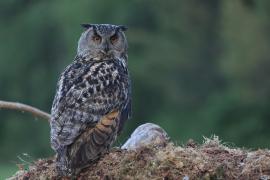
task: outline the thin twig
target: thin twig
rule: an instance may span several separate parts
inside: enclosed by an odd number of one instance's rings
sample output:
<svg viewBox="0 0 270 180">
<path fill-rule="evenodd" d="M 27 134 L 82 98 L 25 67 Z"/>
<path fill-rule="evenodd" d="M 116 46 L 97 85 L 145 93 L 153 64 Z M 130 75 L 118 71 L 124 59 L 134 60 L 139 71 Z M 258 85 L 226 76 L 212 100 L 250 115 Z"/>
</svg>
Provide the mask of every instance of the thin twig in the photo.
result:
<svg viewBox="0 0 270 180">
<path fill-rule="evenodd" d="M 10 109 L 28 112 L 37 117 L 39 117 L 45 119 L 49 121 L 50 119 L 50 114 L 49 114 L 34 107 L 24 104 L 16 102 L 1 101 L 0 99 L 0 109 Z"/>
</svg>

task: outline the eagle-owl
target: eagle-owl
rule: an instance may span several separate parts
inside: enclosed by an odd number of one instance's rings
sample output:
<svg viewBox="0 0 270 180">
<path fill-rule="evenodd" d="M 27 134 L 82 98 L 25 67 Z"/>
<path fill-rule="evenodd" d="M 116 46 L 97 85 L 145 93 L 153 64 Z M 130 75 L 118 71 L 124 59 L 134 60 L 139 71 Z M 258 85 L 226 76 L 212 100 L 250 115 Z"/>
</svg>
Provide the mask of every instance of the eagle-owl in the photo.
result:
<svg viewBox="0 0 270 180">
<path fill-rule="evenodd" d="M 107 151 L 121 131 L 126 120 L 129 118 L 131 110 L 131 93 L 129 73 L 127 67 L 127 40 L 124 32 L 127 28 L 124 26 L 105 24 L 82 24 L 85 29 L 78 42 L 77 54 L 74 60 L 64 71 L 61 75 L 58 82 L 56 93 L 52 107 L 50 124 L 51 130 L 51 146 L 56 152 L 56 167 L 57 171 L 60 176 L 67 176 L 77 174 L 80 170 L 99 158 L 101 154 Z"/>
</svg>

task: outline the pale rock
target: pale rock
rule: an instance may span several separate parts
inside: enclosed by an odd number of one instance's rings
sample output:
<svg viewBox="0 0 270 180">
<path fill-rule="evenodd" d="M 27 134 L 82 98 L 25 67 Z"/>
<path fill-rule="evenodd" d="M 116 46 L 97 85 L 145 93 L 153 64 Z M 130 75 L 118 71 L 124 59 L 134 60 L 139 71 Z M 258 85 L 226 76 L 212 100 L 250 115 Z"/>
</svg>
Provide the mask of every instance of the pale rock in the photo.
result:
<svg viewBox="0 0 270 180">
<path fill-rule="evenodd" d="M 135 130 L 131 135 L 131 136 L 121 148 L 122 149 L 132 150 L 136 150 L 136 149 L 151 145 L 162 145 L 166 144 L 169 140 L 169 138 L 166 132 L 159 126 L 155 124 L 151 123 L 148 123 L 141 125 L 135 129 Z"/>
</svg>

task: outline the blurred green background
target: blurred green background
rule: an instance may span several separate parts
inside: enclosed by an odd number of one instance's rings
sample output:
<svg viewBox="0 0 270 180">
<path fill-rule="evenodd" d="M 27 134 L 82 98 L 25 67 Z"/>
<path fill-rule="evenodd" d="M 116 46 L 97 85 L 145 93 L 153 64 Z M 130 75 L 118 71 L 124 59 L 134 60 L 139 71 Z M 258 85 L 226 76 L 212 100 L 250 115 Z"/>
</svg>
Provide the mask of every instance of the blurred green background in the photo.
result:
<svg viewBox="0 0 270 180">
<path fill-rule="evenodd" d="M 168 133 L 174 142 L 181 144 L 191 138 L 201 142 L 203 136 L 218 135 L 224 142 L 231 142 L 240 147 L 244 146 L 248 148 L 266 148 L 270 146 L 270 110 L 270 0 L 181 0 L 170 1 L 158 0 L 133 0 L 129 1 L 123 0 L 106 1 L 102 0 L 76 0 L 43 1 L 39 0 L 0 0 L 0 99 L 5 100 L 23 102 L 49 112 L 55 92 L 56 84 L 59 75 L 68 64 L 72 62 L 76 52 L 77 42 L 82 30 L 79 23 L 100 23 L 123 24 L 129 27 L 127 34 L 129 42 L 129 68 L 132 74 L 133 88 L 133 119 L 127 122 L 125 129 L 117 144 L 122 144 L 137 126 L 146 122 L 153 122 L 162 126 Z M 54 152 L 50 149 L 49 136 L 49 127 L 46 121 L 33 118 L 30 114 L 7 110 L 0 110 L 0 178 L 7 177 L 17 170 L 16 164 L 30 162 L 35 159 L 52 156 Z M 28 154 L 32 158 L 24 157 L 24 153 Z"/>
</svg>

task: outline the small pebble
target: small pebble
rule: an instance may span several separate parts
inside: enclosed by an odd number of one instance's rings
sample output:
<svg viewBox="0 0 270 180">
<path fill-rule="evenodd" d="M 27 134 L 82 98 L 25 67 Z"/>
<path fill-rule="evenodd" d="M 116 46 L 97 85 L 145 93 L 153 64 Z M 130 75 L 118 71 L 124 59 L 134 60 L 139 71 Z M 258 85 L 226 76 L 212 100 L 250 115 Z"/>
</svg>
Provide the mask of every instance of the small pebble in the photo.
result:
<svg viewBox="0 0 270 180">
<path fill-rule="evenodd" d="M 183 180 L 189 180 L 189 176 L 185 175 L 183 178 Z"/>
</svg>

